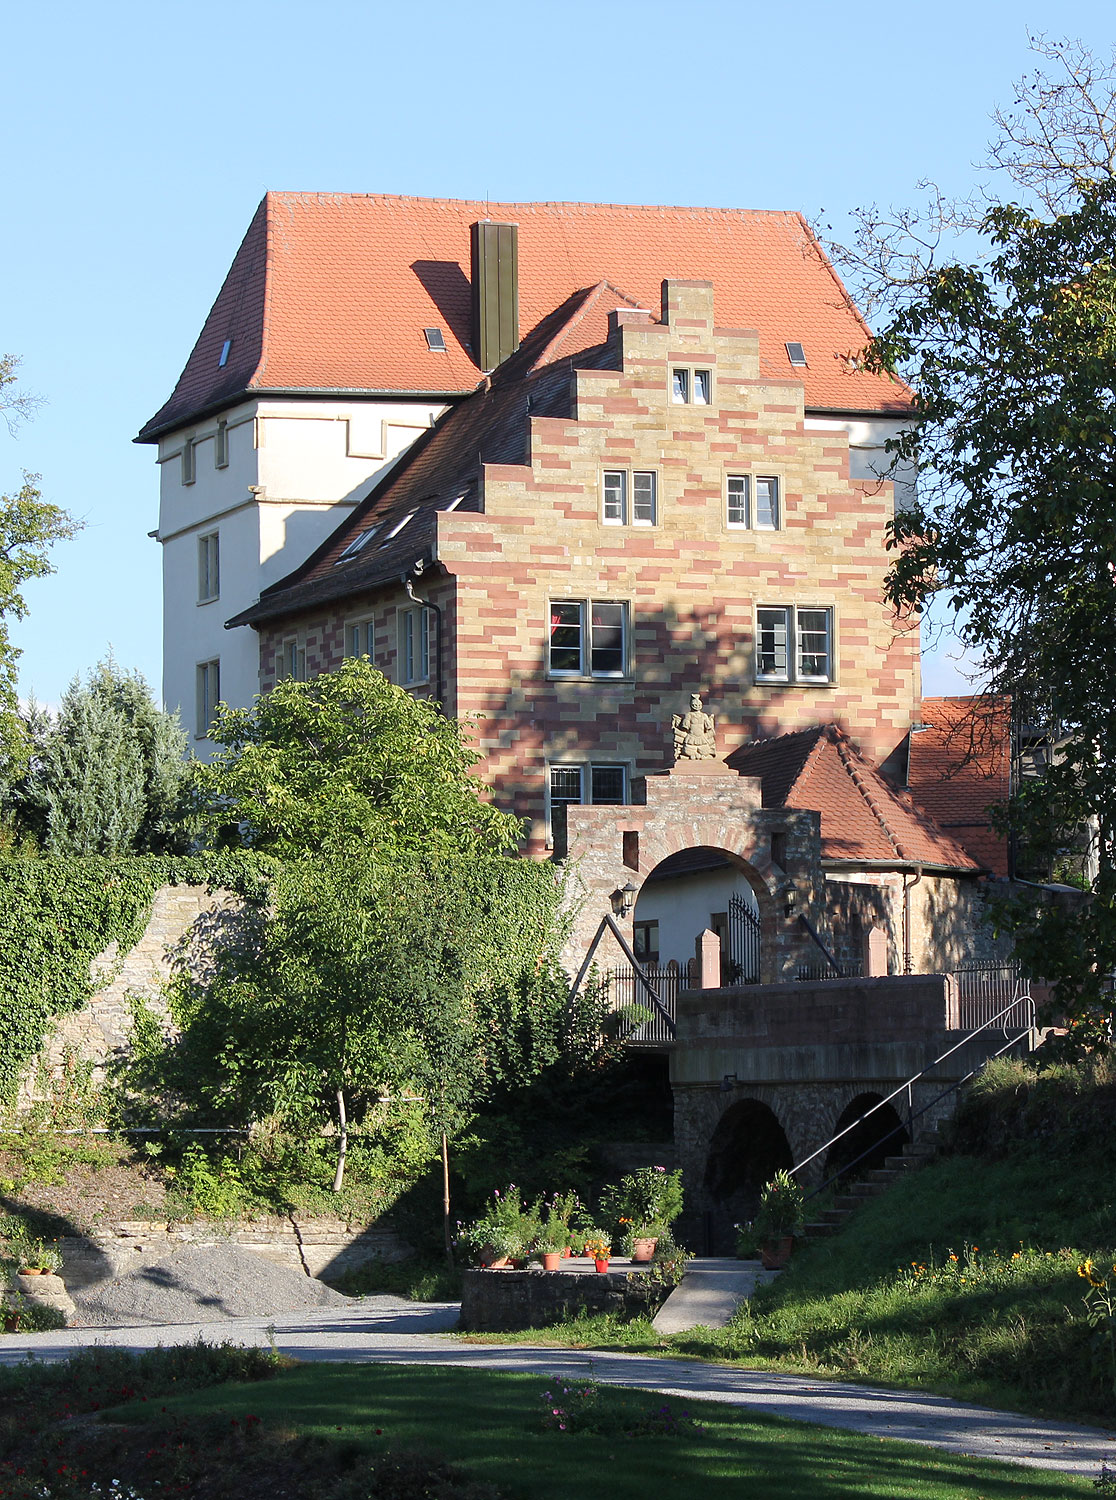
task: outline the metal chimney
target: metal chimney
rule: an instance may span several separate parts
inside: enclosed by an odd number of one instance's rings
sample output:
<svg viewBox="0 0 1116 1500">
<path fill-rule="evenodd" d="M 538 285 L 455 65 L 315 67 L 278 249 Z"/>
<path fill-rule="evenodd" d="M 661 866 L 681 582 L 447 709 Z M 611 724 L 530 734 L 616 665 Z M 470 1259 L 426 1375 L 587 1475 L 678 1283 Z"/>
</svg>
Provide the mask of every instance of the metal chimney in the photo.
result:
<svg viewBox="0 0 1116 1500">
<path fill-rule="evenodd" d="M 483 372 L 491 371 L 519 347 L 518 298 L 518 226 L 513 223 L 500 223 L 484 220 L 471 225 L 471 271 L 474 356 Z"/>
</svg>

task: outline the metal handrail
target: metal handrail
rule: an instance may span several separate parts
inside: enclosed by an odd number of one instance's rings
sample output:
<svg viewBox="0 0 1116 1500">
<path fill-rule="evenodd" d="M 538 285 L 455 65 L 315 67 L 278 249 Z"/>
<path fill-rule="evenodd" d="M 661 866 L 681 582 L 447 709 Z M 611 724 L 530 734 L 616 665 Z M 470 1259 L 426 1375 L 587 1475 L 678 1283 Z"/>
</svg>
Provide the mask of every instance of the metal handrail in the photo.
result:
<svg viewBox="0 0 1116 1500">
<path fill-rule="evenodd" d="M 571 989 L 567 1005 L 567 1014 L 571 1011 L 599 944 L 606 931 L 611 931 L 626 958 L 631 965 L 636 976 L 646 991 L 653 1008 L 665 1023 L 671 1038 L 676 1036 L 675 1020 L 663 1004 L 661 998 L 648 979 L 641 964 L 614 919 L 606 913 L 602 918 Z"/>
<path fill-rule="evenodd" d="M 1028 991 L 1026 995 L 1017 996 L 994 1016 L 952 1046 L 903 1083 L 885 1098 L 880 1100 L 856 1120 L 852 1122 L 809 1156 L 790 1169 L 790 1175 L 794 1175 L 862 1123 L 874 1113 L 886 1105 L 967 1044 L 984 1031 L 993 1028 L 999 1020 L 1022 1002 L 1028 1003 L 1031 1024 L 992 1056 L 998 1056 L 1009 1047 L 1014 1045 L 1034 1028 L 1035 1012 L 1034 1002 Z M 975 1069 L 937 1098 L 944 1097 L 980 1069 Z M 847 1165 L 838 1176 L 843 1175 L 855 1162 Z M 891 1131 L 881 1139 L 887 1140 L 896 1131 Z M 918 1115 L 910 1115 L 911 1120 Z M 877 1143 L 869 1151 L 876 1149 Z"/>
</svg>

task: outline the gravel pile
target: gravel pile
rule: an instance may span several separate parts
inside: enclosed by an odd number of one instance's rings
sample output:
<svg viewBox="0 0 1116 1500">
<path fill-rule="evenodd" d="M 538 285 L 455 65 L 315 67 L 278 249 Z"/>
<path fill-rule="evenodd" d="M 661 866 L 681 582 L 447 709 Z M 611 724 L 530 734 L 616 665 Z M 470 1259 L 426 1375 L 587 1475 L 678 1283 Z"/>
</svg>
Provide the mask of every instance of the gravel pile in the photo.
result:
<svg viewBox="0 0 1116 1500">
<path fill-rule="evenodd" d="M 279 1316 L 313 1308 L 351 1305 L 353 1300 L 312 1278 L 231 1244 L 208 1247 L 187 1247 L 121 1275 L 72 1292 L 77 1311 L 74 1321 L 77 1326 L 106 1326 L 186 1323 L 252 1316 Z"/>
</svg>

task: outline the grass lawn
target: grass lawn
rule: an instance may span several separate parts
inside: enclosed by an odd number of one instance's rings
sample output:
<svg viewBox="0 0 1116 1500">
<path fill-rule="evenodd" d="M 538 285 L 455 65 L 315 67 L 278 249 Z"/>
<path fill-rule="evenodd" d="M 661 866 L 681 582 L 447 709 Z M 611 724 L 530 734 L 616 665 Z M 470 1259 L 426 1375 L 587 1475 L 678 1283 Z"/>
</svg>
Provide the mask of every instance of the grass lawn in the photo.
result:
<svg viewBox="0 0 1116 1500">
<path fill-rule="evenodd" d="M 260 1433 L 278 1429 L 367 1449 L 373 1456 L 408 1450 L 435 1454 L 506 1495 L 527 1500 L 560 1500 L 606 1490 L 610 1500 L 645 1500 L 649 1494 L 674 1495 L 699 1487 L 704 1495 L 760 1496 L 765 1500 L 835 1500 L 839 1497 L 877 1496 L 897 1500 L 1044 1500 L 1093 1493 L 1091 1483 L 989 1461 L 955 1458 L 930 1449 L 743 1413 L 723 1404 L 670 1401 L 666 1432 L 655 1431 L 655 1414 L 667 1398 L 600 1387 L 589 1418 L 598 1430 L 547 1431 L 544 1391 L 559 1392 L 560 1385 L 527 1375 L 398 1366 L 319 1364 L 287 1370 L 265 1383 L 198 1391 L 167 1401 L 168 1413 L 189 1419 L 218 1410 L 229 1423 L 257 1420 Z M 689 1427 L 684 1411 L 701 1426 Z"/>
<path fill-rule="evenodd" d="M 798 1248 L 786 1273 L 742 1307 L 728 1327 L 661 1338 L 647 1321 L 598 1317 L 494 1339 L 680 1355 L 940 1392 L 987 1405 L 1105 1426 L 1116 1426 L 1115 1364 L 1088 1321 L 1078 1263 L 1092 1253 L 1103 1270 L 1116 1260 L 1116 1174 L 1095 1149 L 1062 1154 L 1030 1148 L 996 1160 L 957 1154 L 920 1169 L 857 1211 L 838 1236 Z"/>
</svg>

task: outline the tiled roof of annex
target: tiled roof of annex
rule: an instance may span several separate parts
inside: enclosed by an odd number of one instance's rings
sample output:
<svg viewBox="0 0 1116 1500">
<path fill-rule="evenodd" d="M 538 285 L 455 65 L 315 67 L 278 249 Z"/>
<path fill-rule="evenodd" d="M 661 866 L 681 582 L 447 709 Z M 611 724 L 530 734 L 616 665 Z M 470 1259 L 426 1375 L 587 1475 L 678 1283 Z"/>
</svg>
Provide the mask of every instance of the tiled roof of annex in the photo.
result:
<svg viewBox="0 0 1116 1500">
<path fill-rule="evenodd" d="M 913 799 L 976 858 L 1000 876 L 1009 874 L 1008 844 L 992 827 L 988 808 L 1007 799 L 1010 789 L 1011 763 L 1011 702 L 1004 696 L 973 696 L 922 698 L 920 716 L 923 725 L 910 734 L 908 784 Z"/>
<path fill-rule="evenodd" d="M 729 766 L 743 775 L 761 779 L 763 806 L 819 811 L 821 818 L 822 857 L 826 860 L 898 865 L 920 865 L 975 873 L 982 865 L 903 793 L 890 785 L 855 749 L 839 726 L 826 724 L 741 746 L 727 758 Z"/>
<path fill-rule="evenodd" d="M 715 282 L 719 326 L 758 328 L 763 376 L 803 379 L 808 409 L 902 414 L 909 409 L 902 385 L 855 368 L 848 359 L 867 339 L 866 327 L 800 213 L 781 211 L 549 202 L 505 203 L 385 195 L 268 192 L 256 212 L 172 395 L 137 435 L 144 442 L 252 393 L 461 395 L 475 388 L 480 373 L 471 353 L 470 224 L 483 218 L 518 223 L 520 326 L 526 333 L 574 290 L 606 279 L 623 286 L 644 306 L 656 310 L 663 277 Z M 785 344 L 802 343 L 808 365 L 792 367 Z M 424 328 L 441 328 L 446 351 L 428 349 Z"/>
<path fill-rule="evenodd" d="M 518 350 L 476 392 L 449 409 L 412 446 L 306 562 L 262 592 L 259 601 L 227 622 L 228 627 L 257 624 L 372 590 L 396 579 L 420 559 L 430 559 L 440 509 L 477 510 L 479 505 L 478 483 L 482 463 L 527 464 L 530 416 L 571 416 L 574 368 L 607 368 L 617 355 L 607 341 L 610 312 L 635 307 L 635 301 L 605 281 L 575 293 L 543 319 Z M 366 545 L 343 556 L 360 536 L 373 531 Z"/>
</svg>

